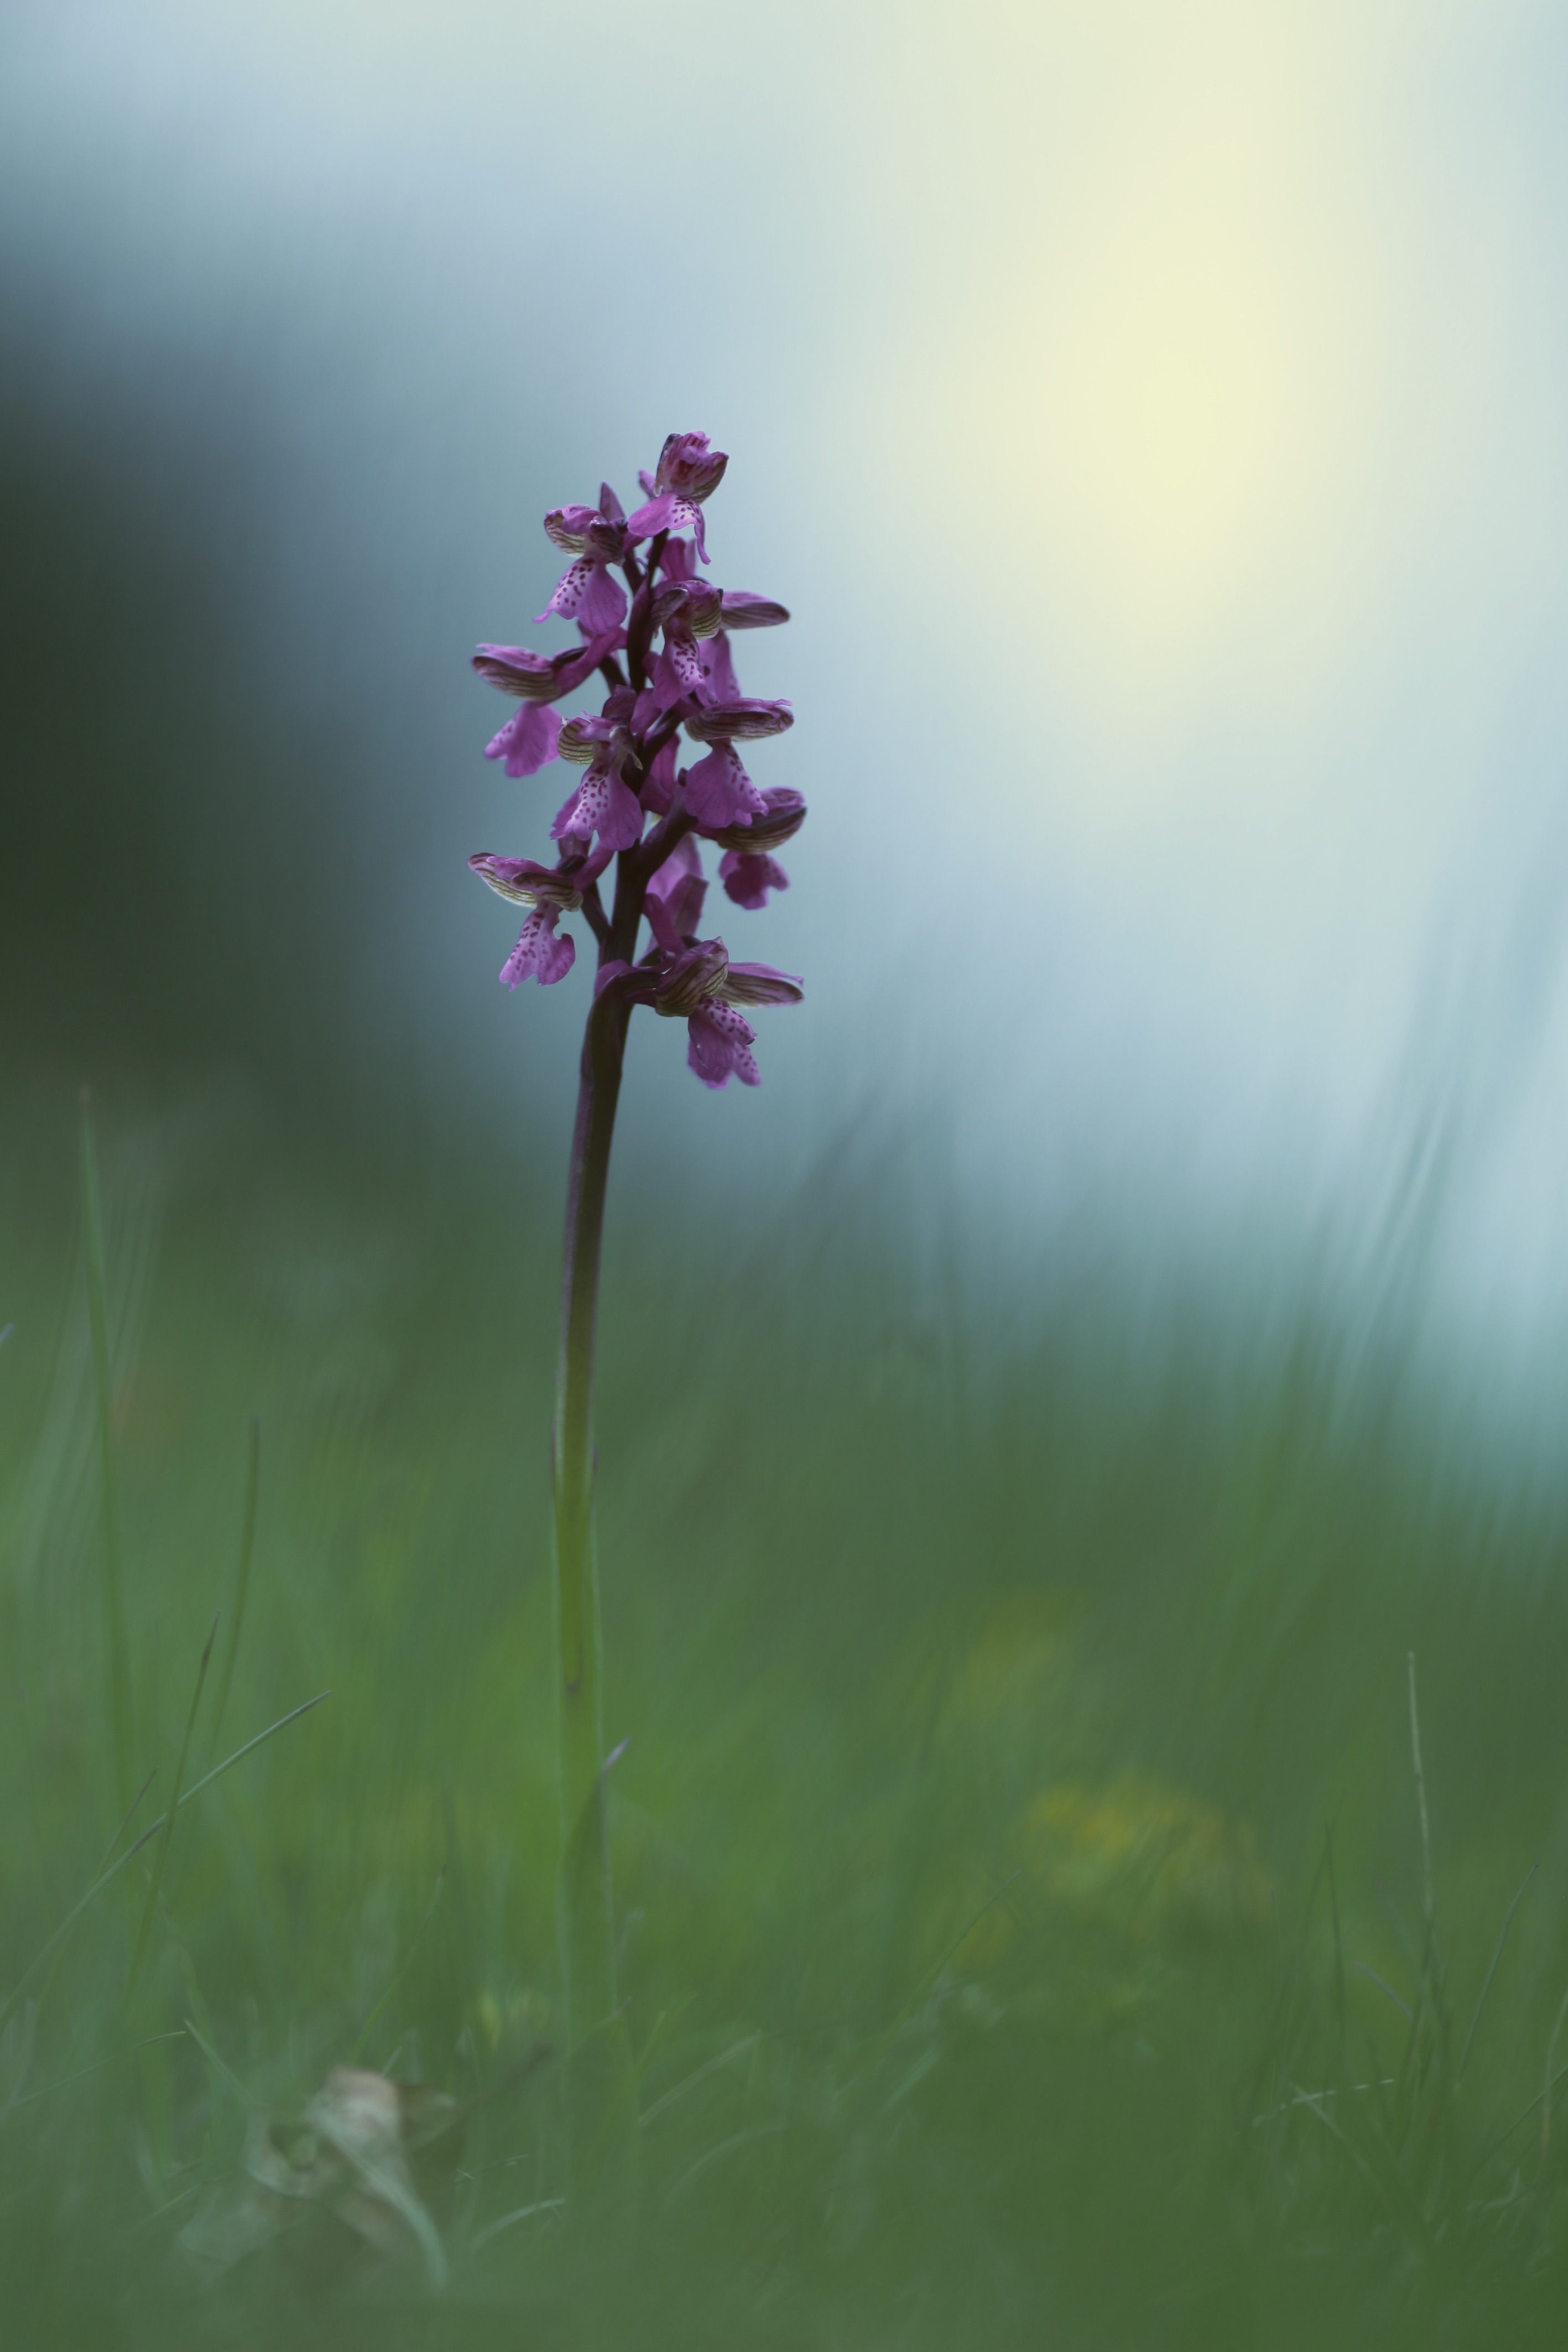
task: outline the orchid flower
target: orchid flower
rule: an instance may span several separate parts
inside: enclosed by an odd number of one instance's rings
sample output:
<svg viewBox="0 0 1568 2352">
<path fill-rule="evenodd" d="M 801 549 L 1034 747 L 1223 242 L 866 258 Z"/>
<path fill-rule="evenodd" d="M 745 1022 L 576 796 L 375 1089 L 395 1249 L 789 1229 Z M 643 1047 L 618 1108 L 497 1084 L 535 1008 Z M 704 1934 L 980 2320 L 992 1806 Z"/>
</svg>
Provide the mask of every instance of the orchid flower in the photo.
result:
<svg viewBox="0 0 1568 2352">
<path fill-rule="evenodd" d="M 625 643 L 624 635 L 617 626 L 588 636 L 584 645 L 547 658 L 522 647 L 481 644 L 473 657 L 472 667 L 487 682 L 521 701 L 523 708 L 491 739 L 484 756 L 505 762 L 505 772 L 513 778 L 531 774 L 556 757 L 560 721 L 548 705 L 570 693 Z"/>
<path fill-rule="evenodd" d="M 692 530 L 700 561 L 708 562 L 701 507 L 722 479 L 727 462 L 727 454 L 710 451 L 706 435 L 693 433 L 667 436 L 653 476 L 640 470 L 639 479 L 649 501 L 632 513 L 627 528 L 639 538 L 664 530 Z"/>
<path fill-rule="evenodd" d="M 542 867 L 530 860 L 500 857 L 486 852 L 470 856 L 468 865 L 497 895 L 532 908 L 518 940 L 498 974 L 502 983 L 511 990 L 529 976 L 546 986 L 559 981 L 572 969 L 576 945 L 570 935 L 555 936 L 560 914 L 581 908 L 581 891 L 560 873 Z"/>
<path fill-rule="evenodd" d="M 476 674 L 521 706 L 486 749 L 511 777 L 528 777 L 558 758 L 585 772 L 549 824 L 557 864 L 478 852 L 468 864 L 493 891 L 529 911 L 499 979 L 555 986 L 572 971 L 577 949 L 560 919 L 579 915 L 596 940 L 598 968 L 585 1029 L 570 1164 L 552 1474 L 557 1605 L 557 1683 L 563 1852 L 561 1936 L 568 2053 L 596 2053 L 581 2081 L 614 2079 L 580 2135 L 587 2145 L 632 2115 L 630 2061 L 616 1990 L 614 1926 L 604 1820 L 604 1752 L 598 1591 L 592 1549 L 593 1374 L 602 1220 L 611 1147 L 629 1026 L 637 1007 L 687 1023 L 687 1066 L 708 1089 L 759 1083 L 750 1013 L 800 1001 L 801 982 L 768 965 L 732 960 L 723 940 L 700 936 L 707 888 L 702 841 L 720 851 L 719 878 L 731 903 L 755 910 L 789 883 L 772 853 L 800 828 L 806 803 L 793 788 L 754 784 L 737 747 L 765 744 L 793 725 L 789 702 L 746 695 L 736 674 L 731 637 L 788 620 L 786 607 L 754 592 L 722 590 L 695 569 L 708 564 L 704 509 L 728 465 L 703 434 L 670 435 L 653 474 L 640 476 L 647 501 L 628 518 L 606 484 L 596 507 L 559 506 L 544 518 L 548 538 L 572 559 L 540 617 L 574 622 L 580 643 L 556 654 L 487 643 L 473 657 Z M 599 708 L 562 717 L 556 707 L 601 672 L 608 685 Z"/>
<path fill-rule="evenodd" d="M 535 616 L 537 623 L 556 615 L 577 620 L 586 634 L 614 630 L 626 614 L 628 598 L 611 568 L 622 563 L 630 545 L 624 512 L 610 485 L 602 484 L 597 509 L 573 504 L 549 511 L 543 525 L 553 544 L 574 557 L 542 613 Z"/>
</svg>

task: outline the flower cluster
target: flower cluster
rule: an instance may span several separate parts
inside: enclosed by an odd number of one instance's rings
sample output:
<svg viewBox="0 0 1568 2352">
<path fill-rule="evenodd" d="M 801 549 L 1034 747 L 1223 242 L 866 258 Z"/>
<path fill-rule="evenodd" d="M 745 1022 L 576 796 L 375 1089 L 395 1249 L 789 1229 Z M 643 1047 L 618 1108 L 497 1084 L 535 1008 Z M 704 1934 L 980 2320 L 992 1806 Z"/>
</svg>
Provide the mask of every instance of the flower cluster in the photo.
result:
<svg viewBox="0 0 1568 2352">
<path fill-rule="evenodd" d="M 505 985 L 561 981 L 575 962 L 574 938 L 559 928 L 563 916 L 581 914 L 599 942 L 595 998 L 629 1009 L 639 1003 L 688 1023 L 688 1066 L 709 1087 L 758 1083 L 747 1009 L 800 1000 L 800 982 L 759 964 L 732 961 L 722 940 L 699 937 L 706 887 L 701 843 L 719 850 L 718 879 L 735 907 L 756 910 L 789 880 L 774 854 L 800 827 L 807 812 L 801 795 L 788 788 L 758 789 L 745 767 L 741 748 L 781 733 L 793 723 L 789 702 L 746 697 L 736 676 L 731 641 L 736 633 L 778 625 L 789 618 L 785 606 L 751 592 L 723 590 L 707 579 L 704 504 L 722 479 L 728 459 L 698 433 L 669 436 L 653 475 L 640 475 L 645 502 L 628 515 L 607 484 L 596 507 L 565 506 L 544 517 L 546 534 L 570 560 L 539 620 L 560 616 L 575 625 L 580 643 L 549 656 L 519 646 L 481 645 L 473 659 L 476 673 L 520 706 L 486 748 L 509 776 L 528 776 L 559 760 L 584 771 L 550 824 L 556 865 L 478 852 L 467 862 L 493 890 L 531 910 L 499 976 Z M 556 706 L 597 674 L 607 688 L 600 709 L 561 719 Z M 614 888 L 607 909 L 599 884 L 615 861 Z"/>
</svg>

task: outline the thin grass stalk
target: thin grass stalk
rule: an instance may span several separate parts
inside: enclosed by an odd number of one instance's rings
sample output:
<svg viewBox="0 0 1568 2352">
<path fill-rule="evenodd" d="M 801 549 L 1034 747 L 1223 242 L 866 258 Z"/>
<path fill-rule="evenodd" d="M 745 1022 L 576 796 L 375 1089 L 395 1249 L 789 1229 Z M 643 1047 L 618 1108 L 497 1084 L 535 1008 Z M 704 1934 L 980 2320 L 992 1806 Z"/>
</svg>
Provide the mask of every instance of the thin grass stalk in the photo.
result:
<svg viewBox="0 0 1568 2352">
<path fill-rule="evenodd" d="M 223 1654 L 207 1748 L 209 1762 L 215 1755 L 232 1684 L 245 1616 L 254 1547 L 258 1497 L 260 1440 L 259 1418 L 251 1420 L 246 1491 L 234 1602 Z"/>
<path fill-rule="evenodd" d="M 1423 1916 L 1430 1940 L 1434 1917 L 1434 1887 L 1427 1798 L 1421 1748 L 1417 1703 L 1416 1658 L 1414 1651 L 1407 1653 L 1407 1688 L 1413 1771 L 1417 1797 L 1423 1866 Z"/>
<path fill-rule="evenodd" d="M 127 1984 L 126 1998 L 128 2001 L 134 1991 L 144 1958 L 163 1882 L 194 1727 L 218 1627 L 219 1616 L 215 1613 L 202 1654 L 162 1836 L 157 1846 Z"/>
<path fill-rule="evenodd" d="M 1565 2023 L 1568 2020 L 1568 1991 L 1565 1991 L 1556 2015 L 1547 2048 L 1542 2091 L 1540 2097 L 1542 2110 L 1537 2176 L 1538 2182 L 1543 2178 L 1551 2154 L 1553 2111 L 1552 2092 L 1556 2079 L 1554 2072 L 1558 2044 Z"/>
<path fill-rule="evenodd" d="M 174 1811 L 190 1803 L 256 1748 L 332 1695 L 329 1688 L 293 1709 L 232 1753 L 176 1800 L 176 1805 L 156 1818 L 117 1859 L 99 1871 L 73 1907 L 18 1979 L 0 2006 L 0 2034 L 4 2032 L 37 1975 L 62 1948 L 81 1916 L 95 1899 L 166 1825 Z"/>
<path fill-rule="evenodd" d="M 132 1694 L 122 1585 L 112 1432 L 106 1276 L 99 1169 L 89 1088 L 83 1087 L 80 1098 L 80 1188 L 99 1444 L 110 1718 L 117 1808 L 123 1814 L 131 1803 L 134 1739 Z"/>
</svg>

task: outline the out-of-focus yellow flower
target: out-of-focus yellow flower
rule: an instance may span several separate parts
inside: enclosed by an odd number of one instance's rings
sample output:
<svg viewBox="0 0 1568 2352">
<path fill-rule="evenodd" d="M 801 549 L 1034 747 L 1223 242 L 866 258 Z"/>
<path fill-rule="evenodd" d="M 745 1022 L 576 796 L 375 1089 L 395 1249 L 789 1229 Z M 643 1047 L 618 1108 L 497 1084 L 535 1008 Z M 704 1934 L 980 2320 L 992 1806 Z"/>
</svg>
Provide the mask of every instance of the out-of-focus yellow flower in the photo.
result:
<svg viewBox="0 0 1568 2352">
<path fill-rule="evenodd" d="M 1047 1788 L 1029 1805 L 1024 1822 L 1025 1864 L 1052 1899 L 1085 1917 L 1119 1925 L 1140 1940 L 1171 1933 L 1225 1933 L 1263 1925 L 1270 1916 L 1270 1892 L 1247 1832 L 1186 1792 L 1143 1774 L 1130 1771 L 1101 1788 L 1068 1781 Z"/>
</svg>

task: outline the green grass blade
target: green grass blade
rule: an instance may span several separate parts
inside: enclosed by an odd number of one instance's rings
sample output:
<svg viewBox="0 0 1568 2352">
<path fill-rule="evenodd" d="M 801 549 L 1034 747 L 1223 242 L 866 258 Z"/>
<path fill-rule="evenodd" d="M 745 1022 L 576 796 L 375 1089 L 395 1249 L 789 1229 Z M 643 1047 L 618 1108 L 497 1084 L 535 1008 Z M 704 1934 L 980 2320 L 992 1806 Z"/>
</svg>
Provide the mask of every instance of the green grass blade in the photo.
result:
<svg viewBox="0 0 1568 2352">
<path fill-rule="evenodd" d="M 1488 1966 L 1464 2045 L 1455 2083 L 1456 2096 L 1462 2083 L 1481 2016 L 1486 2005 L 1514 1916 L 1539 1867 L 1539 1864 L 1532 1864 L 1512 1899 L 1506 1914 Z"/>
<path fill-rule="evenodd" d="M 223 2084 L 246 2111 L 255 2110 L 263 2105 L 225 2063 L 207 2035 L 203 2033 L 193 2020 L 187 2017 L 183 2031 L 196 2043 L 205 2061 L 211 2075 Z"/>
<path fill-rule="evenodd" d="M 258 1417 L 251 1420 L 247 1483 L 234 1602 L 222 1659 L 208 1742 L 209 1762 L 215 1754 L 227 1704 L 244 1622 L 256 1529 L 259 1482 L 260 1425 Z"/>
<path fill-rule="evenodd" d="M 446 1872 L 444 1864 L 438 1874 L 430 1901 L 415 1929 L 404 1957 L 364 2021 L 350 2052 L 348 2064 L 356 2065 L 371 2028 L 408 1971 L 427 1926 L 434 1916 L 444 1886 Z"/>
<path fill-rule="evenodd" d="M 154 2044 L 178 2041 L 183 2038 L 182 2032 L 173 2031 L 148 2037 L 73 2073 L 11 2100 L 0 2106 L 0 2118 L 50 2096 L 117 2063 L 122 2059 Z"/>
<path fill-rule="evenodd" d="M 155 1767 L 145 1778 L 105 1849 L 94 1877 L 100 1875 L 108 1867 L 120 1843 L 156 1776 Z"/>
<path fill-rule="evenodd" d="M 331 1689 L 327 1689 L 290 1711 L 228 1756 L 224 1761 L 207 1773 L 178 1800 L 181 1804 L 188 1803 L 208 1787 L 222 1778 L 246 1756 L 269 1740 L 278 1732 L 322 1703 L 332 1695 Z M 142 1842 L 153 1832 L 144 1832 Z"/>
<path fill-rule="evenodd" d="M 215 1612 L 202 1655 L 175 1771 L 170 1804 L 165 1815 L 162 1833 L 158 1843 L 126 1989 L 127 2000 L 133 1993 L 144 1958 L 164 1876 L 193 1735 L 218 1627 L 219 1617 Z"/>
<path fill-rule="evenodd" d="M 63 1944 L 86 1909 L 164 1826 L 169 1815 L 160 1815 L 111 1866 L 100 1872 L 22 1974 L 0 2008 L 0 2032 L 4 2031 L 34 1979 Z M 329 1688 L 293 1709 L 235 1751 L 177 1800 L 177 1806 L 183 1806 L 228 1772 L 246 1757 L 332 1695 Z"/>
<path fill-rule="evenodd" d="M 110 1710 L 113 1746 L 116 1801 L 122 1813 L 130 1806 L 133 1743 L 132 1696 L 120 1561 L 111 1413 L 106 1272 L 98 1160 L 89 1090 L 84 1086 L 80 1098 L 80 1191 L 99 1444 L 107 1631 L 110 1669 Z"/>
</svg>

